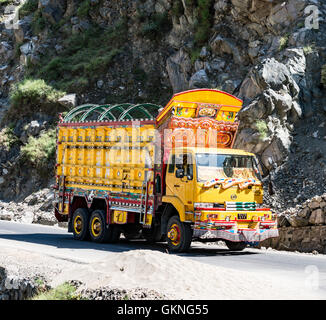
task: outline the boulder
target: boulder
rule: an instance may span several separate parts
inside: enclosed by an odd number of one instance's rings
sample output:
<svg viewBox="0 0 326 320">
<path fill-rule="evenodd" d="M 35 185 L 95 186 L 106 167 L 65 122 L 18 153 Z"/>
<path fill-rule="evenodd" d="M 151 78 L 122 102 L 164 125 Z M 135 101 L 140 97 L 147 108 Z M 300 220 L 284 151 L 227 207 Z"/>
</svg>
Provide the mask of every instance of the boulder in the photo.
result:
<svg viewBox="0 0 326 320">
<path fill-rule="evenodd" d="M 72 108 L 77 106 L 77 95 L 75 94 L 67 94 L 59 99 L 58 102 L 62 105 L 69 108 Z"/>
<path fill-rule="evenodd" d="M 241 65 L 247 65 L 248 63 L 248 58 L 241 48 L 236 43 L 233 39 L 229 38 L 225 38 L 219 35 L 218 35 L 211 41 L 210 45 L 213 53 L 217 55 L 217 56 L 221 56 L 224 54 L 232 55 L 234 62 L 235 63 Z"/>
<path fill-rule="evenodd" d="M 320 207 L 320 203 L 318 201 L 314 200 L 315 201 L 312 201 L 308 203 L 308 207 L 313 210 L 318 208 Z"/>
<path fill-rule="evenodd" d="M 15 25 L 14 32 L 15 39 L 18 44 L 22 43 L 27 40 L 30 40 L 31 32 L 31 28 L 32 18 L 31 16 L 27 16 L 22 19 L 18 21 Z"/>
<path fill-rule="evenodd" d="M 4 59 L 5 60 L 9 61 L 13 56 L 14 54 L 13 48 L 9 43 L 5 41 L 1 41 L 0 44 L 0 57 L 1 55 Z"/>
<path fill-rule="evenodd" d="M 191 76 L 189 83 L 189 89 L 198 88 L 204 88 L 209 87 L 209 80 L 205 70 L 203 69 L 201 69 Z"/>
<path fill-rule="evenodd" d="M 304 208 L 298 212 L 297 216 L 298 214 L 298 218 L 299 217 L 307 219 L 309 218 L 311 211 L 309 207 L 306 207 Z"/>
<path fill-rule="evenodd" d="M 313 210 L 309 219 L 309 223 L 313 225 L 321 225 L 325 223 L 325 215 L 322 209 L 315 209 L 317 210 Z"/>
<path fill-rule="evenodd" d="M 188 89 L 189 74 L 191 70 L 191 60 L 188 53 L 184 49 L 180 49 L 180 50 L 168 58 L 166 63 L 166 67 L 169 77 L 172 88 L 174 93 L 186 90 Z"/>
<path fill-rule="evenodd" d="M 289 222 L 292 227 L 303 227 L 308 225 L 309 224 L 309 220 L 298 216 L 296 215 L 290 215 L 288 219 Z"/>
</svg>

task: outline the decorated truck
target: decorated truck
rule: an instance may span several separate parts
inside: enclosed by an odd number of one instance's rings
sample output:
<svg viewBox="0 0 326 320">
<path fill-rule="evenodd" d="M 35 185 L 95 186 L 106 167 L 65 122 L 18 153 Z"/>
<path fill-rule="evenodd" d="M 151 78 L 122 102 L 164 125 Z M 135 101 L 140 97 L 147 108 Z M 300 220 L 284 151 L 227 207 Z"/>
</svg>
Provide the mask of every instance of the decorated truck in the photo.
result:
<svg viewBox="0 0 326 320">
<path fill-rule="evenodd" d="M 59 222 L 68 222 L 68 232 L 72 232 L 74 239 L 116 243 L 122 234 L 127 239 L 143 238 L 151 242 L 167 241 L 169 249 L 174 252 L 188 251 L 192 241 L 214 241 L 223 240 L 230 250 L 242 250 L 249 244 L 257 244 L 266 239 L 278 236 L 276 220 L 270 209 L 263 206 L 263 190 L 259 164 L 254 154 L 232 148 L 239 125 L 235 118 L 242 106 L 241 100 L 227 93 L 210 89 L 200 89 L 176 93 L 164 108 L 150 103 L 139 104 L 83 105 L 75 108 L 60 119 L 57 129 L 56 173 L 55 198 L 55 216 Z"/>
</svg>

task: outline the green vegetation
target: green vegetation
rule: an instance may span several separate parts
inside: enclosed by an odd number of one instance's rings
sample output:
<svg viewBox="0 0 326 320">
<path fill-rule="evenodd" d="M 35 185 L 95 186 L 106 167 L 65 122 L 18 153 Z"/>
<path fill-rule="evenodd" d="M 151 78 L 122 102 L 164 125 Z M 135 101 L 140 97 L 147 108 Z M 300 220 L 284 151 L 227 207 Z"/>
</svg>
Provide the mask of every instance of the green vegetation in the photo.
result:
<svg viewBox="0 0 326 320">
<path fill-rule="evenodd" d="M 23 18 L 23 17 L 33 13 L 38 9 L 38 0 L 27 0 L 19 9 L 19 15 L 20 19 Z"/>
<path fill-rule="evenodd" d="M 326 87 L 326 64 L 322 66 L 321 71 L 321 82 L 325 89 Z"/>
<path fill-rule="evenodd" d="M 214 1 L 210 0 L 197 0 L 197 21 L 195 35 L 195 43 L 198 45 L 203 45 L 209 39 L 210 33 L 210 29 L 212 25 L 213 16 L 212 12 L 213 12 L 212 8 Z"/>
<path fill-rule="evenodd" d="M 279 51 L 283 51 L 288 45 L 289 38 L 289 34 L 286 34 L 280 38 L 279 47 Z"/>
<path fill-rule="evenodd" d="M 127 31 L 126 21 L 123 19 L 114 26 L 109 28 L 103 29 L 97 26 L 93 26 L 81 33 L 69 35 L 64 41 L 63 46 L 63 51 L 58 54 L 49 51 L 41 60 L 39 68 L 29 68 L 28 73 L 30 77 L 45 79 L 48 82 L 52 82 L 57 89 L 66 91 L 71 90 L 83 90 L 89 85 L 89 81 L 95 80 L 99 72 L 103 71 L 109 67 L 113 61 L 114 57 L 121 52 L 121 48 L 125 43 Z"/>
<path fill-rule="evenodd" d="M 14 0 L 0 0 L 0 4 L 1 6 L 4 5 L 8 5 L 14 2 Z"/>
<path fill-rule="evenodd" d="M 34 105 L 36 106 L 46 104 L 51 104 L 56 103 L 59 98 L 65 94 L 65 93 L 57 90 L 50 86 L 51 85 L 46 84 L 44 80 L 40 79 L 32 80 L 34 79 L 26 79 L 13 85 L 10 92 L 10 99 L 12 108 L 17 109 L 22 108 L 22 106 L 26 107 L 26 105 Z"/>
<path fill-rule="evenodd" d="M 172 11 L 172 15 L 178 17 L 182 16 L 184 13 L 184 9 L 183 5 L 182 0 L 176 0 L 173 2 Z"/>
<path fill-rule="evenodd" d="M 303 50 L 305 55 L 307 55 L 313 52 L 315 48 L 314 49 L 314 45 L 308 45 L 304 47 Z"/>
<path fill-rule="evenodd" d="M 47 25 L 47 21 L 43 16 L 41 10 L 38 10 L 34 13 L 32 22 L 31 24 L 32 30 L 34 34 L 38 34 L 45 29 L 46 25 Z"/>
<path fill-rule="evenodd" d="M 19 141 L 17 137 L 15 135 L 12 128 L 6 127 L 0 131 L 0 146 L 6 150 L 4 151 L 9 151 L 10 149 L 15 143 Z"/>
<path fill-rule="evenodd" d="M 255 124 L 256 128 L 258 131 L 260 135 L 261 140 L 265 140 L 267 138 L 268 134 L 268 128 L 265 121 L 263 120 L 257 120 Z"/>
<path fill-rule="evenodd" d="M 76 294 L 76 288 L 72 285 L 66 282 L 57 287 L 46 292 L 42 292 L 32 298 L 31 300 L 80 300 L 80 298 L 78 294 Z"/>
<path fill-rule="evenodd" d="M 191 61 L 193 65 L 198 58 L 199 58 L 201 49 L 196 47 L 192 49 L 191 54 Z"/>
<path fill-rule="evenodd" d="M 77 10 L 77 16 L 81 18 L 84 18 L 88 16 L 90 8 L 91 7 L 90 0 L 84 0 L 79 6 Z"/>
<path fill-rule="evenodd" d="M 160 39 L 164 33 L 168 32 L 170 30 L 171 26 L 171 22 L 169 18 L 167 13 L 156 13 L 152 15 L 142 24 L 140 31 L 140 35 L 149 39 L 153 41 L 154 40 Z"/>
<path fill-rule="evenodd" d="M 39 137 L 36 138 L 32 136 L 30 136 L 26 145 L 21 148 L 21 152 L 24 158 L 37 167 L 42 167 L 47 165 L 50 160 L 54 159 L 56 144 L 56 129 L 49 129 L 48 131 L 41 133 Z"/>
</svg>

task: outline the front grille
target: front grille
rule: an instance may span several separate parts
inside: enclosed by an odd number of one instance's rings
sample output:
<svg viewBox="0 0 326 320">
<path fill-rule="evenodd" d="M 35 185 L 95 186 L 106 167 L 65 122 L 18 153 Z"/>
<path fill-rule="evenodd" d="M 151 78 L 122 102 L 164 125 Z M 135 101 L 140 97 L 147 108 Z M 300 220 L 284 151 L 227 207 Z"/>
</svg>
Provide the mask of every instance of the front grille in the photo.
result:
<svg viewBox="0 0 326 320">
<path fill-rule="evenodd" d="M 235 211 L 255 211 L 256 209 L 256 203 L 254 202 L 226 202 L 226 210 Z"/>
<path fill-rule="evenodd" d="M 247 218 L 247 214 L 238 214 L 237 217 L 238 220 L 246 220 Z"/>
</svg>

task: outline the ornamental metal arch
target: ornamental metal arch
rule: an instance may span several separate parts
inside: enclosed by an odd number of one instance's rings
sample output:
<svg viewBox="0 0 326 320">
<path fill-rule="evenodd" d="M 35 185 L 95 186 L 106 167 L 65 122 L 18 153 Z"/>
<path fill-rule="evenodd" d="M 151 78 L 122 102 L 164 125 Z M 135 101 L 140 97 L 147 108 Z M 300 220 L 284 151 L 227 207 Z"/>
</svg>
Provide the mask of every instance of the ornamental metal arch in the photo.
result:
<svg viewBox="0 0 326 320">
<path fill-rule="evenodd" d="M 139 114 L 132 116 L 136 111 L 140 111 L 145 117 L 152 119 L 156 117 L 161 106 L 149 103 L 138 104 L 124 103 L 122 104 L 108 105 L 86 104 L 77 107 L 68 112 L 68 114 L 64 117 L 63 122 L 72 122 L 70 121 L 82 122 L 86 121 L 90 116 L 94 114 L 98 114 L 98 117 L 96 119 L 92 119 L 92 121 L 97 121 L 99 122 L 107 120 L 111 120 L 116 121 L 123 120 L 128 117 L 130 121 L 134 119 L 139 119 Z"/>
<path fill-rule="evenodd" d="M 96 114 L 97 112 L 100 116 L 104 111 L 106 111 L 108 106 L 102 105 L 95 105 L 94 107 L 89 109 L 88 111 L 84 113 L 80 120 L 81 121 L 85 121 L 89 115 L 90 115 L 95 112 Z"/>
<path fill-rule="evenodd" d="M 103 121 L 106 117 L 108 113 L 113 113 L 111 112 L 115 109 L 120 109 L 122 113 L 125 111 L 125 108 L 129 108 L 132 104 L 128 103 L 123 103 L 125 104 L 120 104 L 112 105 L 104 112 L 102 113 L 98 119 L 98 121 Z M 118 120 L 119 118 L 118 116 L 118 119 L 114 116 L 115 119 L 113 120 Z M 132 119 L 132 118 L 129 114 L 129 118 Z"/>
<path fill-rule="evenodd" d="M 95 106 L 94 104 L 86 104 L 76 107 L 70 111 L 68 113 L 64 118 L 63 122 L 69 122 L 78 115 L 87 111 L 91 108 Z"/>
<path fill-rule="evenodd" d="M 123 120 L 128 113 L 129 115 L 131 111 L 135 109 L 141 110 L 144 114 L 150 118 L 155 118 L 156 116 L 155 114 L 155 116 L 148 111 L 145 107 L 153 107 L 157 110 L 156 111 L 161 107 L 154 104 L 147 103 L 143 103 L 145 104 L 132 105 L 120 115 L 119 120 Z"/>
</svg>

